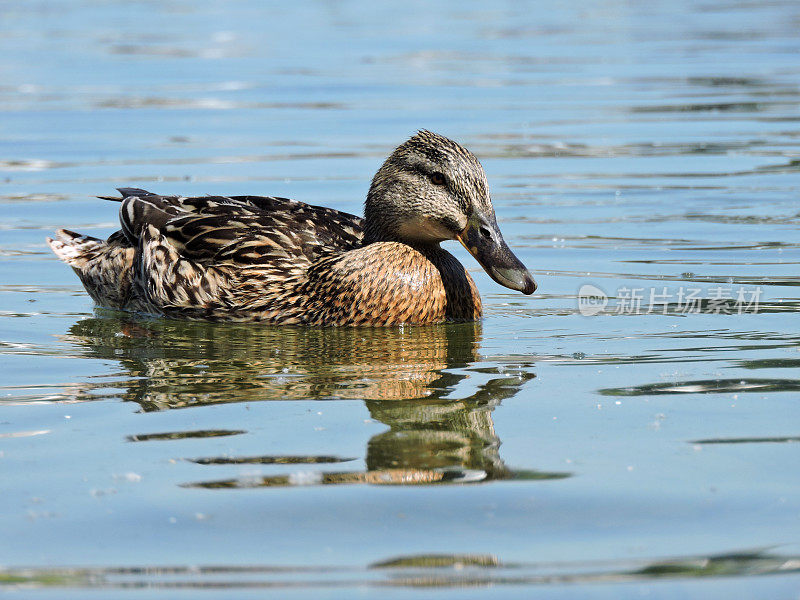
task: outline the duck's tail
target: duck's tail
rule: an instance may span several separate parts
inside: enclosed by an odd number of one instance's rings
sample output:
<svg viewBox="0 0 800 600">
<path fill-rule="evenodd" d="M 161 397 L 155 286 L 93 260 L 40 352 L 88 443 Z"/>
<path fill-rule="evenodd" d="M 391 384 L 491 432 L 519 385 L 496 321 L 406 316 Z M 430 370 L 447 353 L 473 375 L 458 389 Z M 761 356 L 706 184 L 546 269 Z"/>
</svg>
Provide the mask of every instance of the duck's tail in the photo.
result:
<svg viewBox="0 0 800 600">
<path fill-rule="evenodd" d="M 124 308 L 130 300 L 132 271 L 135 249 L 124 242 L 124 237 L 120 234 L 116 234 L 107 241 L 63 229 L 56 231 L 55 239 L 47 238 L 48 244 L 57 257 L 72 267 L 89 293 L 98 305 L 107 307 Z"/>
<path fill-rule="evenodd" d="M 78 269 L 85 265 L 87 261 L 95 257 L 97 252 L 102 250 L 102 246 L 106 245 L 105 241 L 89 236 L 82 235 L 72 231 L 64 229 L 59 229 L 55 235 L 55 239 L 51 238 L 47 238 L 47 242 L 51 249 L 56 255 L 60 259 L 74 268 Z"/>
</svg>

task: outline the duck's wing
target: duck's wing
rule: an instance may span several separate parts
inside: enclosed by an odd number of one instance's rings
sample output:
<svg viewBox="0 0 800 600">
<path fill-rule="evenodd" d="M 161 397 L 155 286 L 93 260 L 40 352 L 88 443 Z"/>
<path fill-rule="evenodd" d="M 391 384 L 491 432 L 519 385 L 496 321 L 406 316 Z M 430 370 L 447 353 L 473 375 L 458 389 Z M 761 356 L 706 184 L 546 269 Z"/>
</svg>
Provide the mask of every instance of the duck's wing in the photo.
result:
<svg viewBox="0 0 800 600">
<path fill-rule="evenodd" d="M 183 256 L 207 264 L 222 263 L 246 265 L 265 265 L 273 262 L 296 261 L 295 267 L 302 267 L 332 253 L 343 252 L 360 246 L 363 228 L 360 217 L 328 208 L 313 206 L 281 197 L 243 196 L 210 196 L 194 197 L 162 196 L 136 188 L 120 188 L 122 198 L 105 198 L 122 202 L 120 213 L 121 233 L 132 245 L 136 245 L 146 228 L 153 227 Z"/>
<path fill-rule="evenodd" d="M 360 246 L 363 235 L 363 218 L 327 207 L 315 206 L 281 197 L 249 196 L 229 196 L 223 199 L 242 203 L 257 210 L 261 218 L 268 215 L 274 224 L 272 228 L 284 234 L 276 240 L 279 244 L 286 235 L 291 233 L 291 241 L 299 243 L 310 260 L 314 261 L 330 253 L 350 250 Z"/>
</svg>

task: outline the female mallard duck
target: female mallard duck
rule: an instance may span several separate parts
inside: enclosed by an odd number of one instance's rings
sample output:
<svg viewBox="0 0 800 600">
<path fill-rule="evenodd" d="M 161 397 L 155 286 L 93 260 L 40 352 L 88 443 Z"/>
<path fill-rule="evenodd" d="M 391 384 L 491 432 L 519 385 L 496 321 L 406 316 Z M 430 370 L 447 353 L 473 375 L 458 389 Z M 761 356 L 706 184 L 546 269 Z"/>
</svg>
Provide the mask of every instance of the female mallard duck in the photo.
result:
<svg viewBox="0 0 800 600">
<path fill-rule="evenodd" d="M 530 295 L 537 288 L 534 279 L 505 243 L 497 225 L 483 169 L 474 155 L 456 142 L 428 131 L 420 131 L 393 152 L 375 175 L 367 196 L 364 219 L 328 208 L 313 206 L 283 198 L 252 196 L 163 197 L 140 189 L 122 188 L 120 202 L 121 229 L 104 241 L 61 229 L 48 243 L 57 256 L 73 268 L 92 297 L 100 306 L 182 318 L 211 320 L 262 321 L 279 324 L 360 325 L 428 324 L 451 320 L 476 320 L 482 313 L 480 297 L 471 277 L 457 259 L 439 246 L 442 241 L 458 238 L 494 280 L 504 286 Z"/>
</svg>

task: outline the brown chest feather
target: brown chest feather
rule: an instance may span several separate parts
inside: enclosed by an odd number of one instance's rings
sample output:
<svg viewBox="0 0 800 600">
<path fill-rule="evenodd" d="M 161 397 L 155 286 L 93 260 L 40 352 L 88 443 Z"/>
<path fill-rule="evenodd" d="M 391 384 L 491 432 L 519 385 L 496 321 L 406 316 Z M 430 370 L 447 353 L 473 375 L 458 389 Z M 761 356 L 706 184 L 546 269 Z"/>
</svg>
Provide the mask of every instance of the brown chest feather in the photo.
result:
<svg viewBox="0 0 800 600">
<path fill-rule="evenodd" d="M 378 242 L 317 263 L 309 270 L 306 280 L 298 287 L 299 296 L 309 299 L 302 322 L 313 324 L 361 324 L 365 325 L 426 324 L 452 320 L 476 320 L 482 313 L 480 298 L 472 279 L 461 264 L 449 253 L 437 247 L 420 251 L 402 243 L 390 242 Z"/>
</svg>

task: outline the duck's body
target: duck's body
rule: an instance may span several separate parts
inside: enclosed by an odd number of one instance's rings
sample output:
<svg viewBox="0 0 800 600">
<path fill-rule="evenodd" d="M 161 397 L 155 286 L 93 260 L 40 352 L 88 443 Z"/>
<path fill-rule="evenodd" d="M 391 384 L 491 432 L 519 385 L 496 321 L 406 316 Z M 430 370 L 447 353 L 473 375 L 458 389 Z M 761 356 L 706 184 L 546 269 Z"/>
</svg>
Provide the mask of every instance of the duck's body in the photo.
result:
<svg viewBox="0 0 800 600">
<path fill-rule="evenodd" d="M 265 197 L 162 197 L 139 189 L 122 189 L 121 229 L 105 241 L 61 230 L 50 244 L 56 254 L 71 265 L 96 303 L 106 307 L 192 319 L 265 321 L 278 324 L 379 325 L 406 323 L 433 323 L 448 320 L 472 320 L 481 317 L 481 301 L 471 277 L 452 255 L 436 245 L 417 247 L 390 240 L 363 246 L 363 220 L 354 215 L 281 198 Z"/>
<path fill-rule="evenodd" d="M 454 142 L 423 131 L 395 151 L 375 177 L 367 202 L 367 219 L 282 198 L 250 196 L 184 198 L 158 195 L 135 188 L 122 189 L 120 215 L 121 229 L 104 241 L 61 229 L 49 243 L 56 255 L 74 268 L 92 298 L 101 306 L 188 319 L 264 321 L 279 324 L 356 325 L 428 324 L 451 320 L 475 320 L 482 315 L 480 296 L 466 269 L 438 243 L 444 239 L 459 238 L 497 281 L 530 294 L 535 286 L 531 277 L 503 243 L 492 214 L 487 218 L 485 207 L 467 211 L 463 206 L 469 188 L 452 178 L 417 196 L 409 191 L 406 164 L 392 164 L 398 157 L 410 163 L 408 146 L 425 161 L 451 167 L 480 166 L 474 157 Z M 455 206 L 438 205 L 437 198 L 456 196 Z M 497 237 L 492 246 L 485 230 L 492 227 Z M 465 182 L 480 187 L 480 179 Z M 433 179 L 446 176 L 437 170 Z"/>
</svg>

